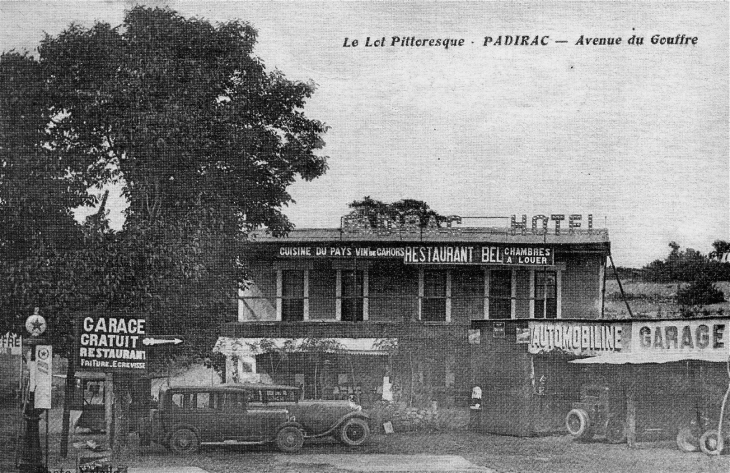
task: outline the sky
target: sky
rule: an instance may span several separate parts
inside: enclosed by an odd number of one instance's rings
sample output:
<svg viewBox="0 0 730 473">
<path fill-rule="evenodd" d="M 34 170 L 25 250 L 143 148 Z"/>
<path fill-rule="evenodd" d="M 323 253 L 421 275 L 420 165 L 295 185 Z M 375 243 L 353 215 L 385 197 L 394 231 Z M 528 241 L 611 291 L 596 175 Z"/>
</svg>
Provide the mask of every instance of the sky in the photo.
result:
<svg viewBox="0 0 730 473">
<path fill-rule="evenodd" d="M 173 8 L 181 14 L 221 22 L 238 19 L 250 22 L 260 32 L 255 52 L 270 70 L 278 69 L 290 79 L 316 82 L 317 91 L 304 108 L 306 115 L 329 125 L 322 154 L 329 156 L 329 171 L 313 182 L 297 182 L 289 189 L 296 202 L 284 210 L 298 228 L 338 226 L 349 202 L 367 196 L 388 202 L 406 198 L 424 200 L 441 214 L 471 217 L 551 214 L 593 214 L 595 227 L 608 227 L 615 264 L 638 267 L 668 254 L 670 241 L 708 253 L 715 239 L 730 239 L 728 2 L 422 2 L 323 2 L 160 1 L 139 3 Z M 0 50 L 34 50 L 45 33 L 56 35 L 73 22 L 90 27 L 96 20 L 120 25 L 125 10 L 137 2 L 94 1 L 12 2 L 0 0 Z M 464 45 L 446 48 L 391 45 L 394 37 L 464 39 Z M 546 38 L 547 45 L 494 45 L 498 37 L 515 36 Z M 697 37 L 696 45 L 652 44 L 652 36 L 672 37 Z M 122 199 L 111 199 L 113 225 L 121 225 Z M 621 45 L 586 44 L 588 38 L 621 38 Z M 384 37 L 386 46 L 365 46 L 368 36 L 371 43 Z M 645 38 L 642 45 L 628 44 L 632 36 Z"/>
</svg>

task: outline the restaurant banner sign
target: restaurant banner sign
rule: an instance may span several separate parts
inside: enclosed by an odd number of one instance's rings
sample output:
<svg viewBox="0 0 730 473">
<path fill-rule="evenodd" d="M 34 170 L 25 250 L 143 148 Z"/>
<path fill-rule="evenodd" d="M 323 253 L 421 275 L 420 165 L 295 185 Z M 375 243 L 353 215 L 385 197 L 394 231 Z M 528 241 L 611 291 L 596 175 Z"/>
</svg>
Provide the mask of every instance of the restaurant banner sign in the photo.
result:
<svg viewBox="0 0 730 473">
<path fill-rule="evenodd" d="M 143 371 L 147 369 L 146 319 L 137 317 L 87 316 L 80 319 L 78 351 L 79 367 L 85 370 L 97 370 L 106 372 L 125 371 Z"/>
<path fill-rule="evenodd" d="M 516 343 L 527 343 L 529 354 L 539 354 L 555 352 L 561 352 L 579 355 L 596 355 L 604 353 L 620 352 L 623 348 L 622 339 L 623 326 L 619 324 L 585 323 L 574 322 L 544 321 L 530 320 L 527 329 L 518 330 Z"/>
<path fill-rule="evenodd" d="M 632 351 L 638 353 L 691 354 L 728 353 L 729 337 L 726 321 L 717 320 L 685 320 L 649 321 L 633 322 L 632 327 Z"/>
<path fill-rule="evenodd" d="M 405 264 L 454 265 L 500 265 L 523 266 L 547 266 L 554 265 L 554 252 L 552 247 L 535 245 L 492 245 L 488 246 L 476 245 L 443 245 L 392 247 L 372 247 L 330 246 L 283 246 L 279 248 L 278 256 L 282 258 L 401 258 Z"/>
</svg>

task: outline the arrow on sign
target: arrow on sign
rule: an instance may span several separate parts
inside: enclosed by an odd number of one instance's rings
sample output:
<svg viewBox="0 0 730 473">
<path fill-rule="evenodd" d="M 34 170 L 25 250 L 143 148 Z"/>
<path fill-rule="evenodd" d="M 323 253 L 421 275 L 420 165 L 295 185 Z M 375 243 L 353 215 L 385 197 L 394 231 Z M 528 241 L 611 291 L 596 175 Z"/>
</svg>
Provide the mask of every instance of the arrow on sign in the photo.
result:
<svg viewBox="0 0 730 473">
<path fill-rule="evenodd" d="M 152 345 L 171 344 L 177 345 L 183 342 L 183 340 L 178 338 L 170 339 L 160 339 L 148 337 L 142 340 L 143 345 L 150 346 Z"/>
</svg>

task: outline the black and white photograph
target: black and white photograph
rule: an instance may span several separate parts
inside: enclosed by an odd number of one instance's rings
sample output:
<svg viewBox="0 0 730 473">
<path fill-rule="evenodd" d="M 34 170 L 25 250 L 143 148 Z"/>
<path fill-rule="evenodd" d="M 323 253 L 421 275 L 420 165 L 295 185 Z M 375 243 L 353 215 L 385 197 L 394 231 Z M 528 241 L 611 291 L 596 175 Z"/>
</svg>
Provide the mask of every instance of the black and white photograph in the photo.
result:
<svg viewBox="0 0 730 473">
<path fill-rule="evenodd" d="M 0 471 L 24 473 L 445 472 L 517 473 L 730 472 L 730 4 L 726 1 L 488 1 L 0 0 Z"/>
</svg>

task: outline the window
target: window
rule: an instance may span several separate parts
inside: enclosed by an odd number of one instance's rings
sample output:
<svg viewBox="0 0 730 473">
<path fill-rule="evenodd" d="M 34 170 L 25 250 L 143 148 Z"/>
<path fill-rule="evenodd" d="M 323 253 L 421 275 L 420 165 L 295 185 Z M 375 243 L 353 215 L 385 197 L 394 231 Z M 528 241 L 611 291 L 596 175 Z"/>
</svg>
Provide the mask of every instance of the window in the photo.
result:
<svg viewBox="0 0 730 473">
<path fill-rule="evenodd" d="M 245 409 L 245 395 L 244 391 L 239 393 L 218 393 L 218 403 L 217 407 L 219 410 L 230 411 L 240 411 Z"/>
<path fill-rule="evenodd" d="M 359 270 L 343 270 L 341 273 L 342 294 L 341 313 L 341 321 L 363 321 L 363 298 L 364 294 L 363 275 L 363 271 Z"/>
<path fill-rule="evenodd" d="M 425 270 L 423 276 L 423 295 L 421 309 L 421 319 L 425 321 L 446 321 L 446 271 L 432 270 Z"/>
<path fill-rule="evenodd" d="M 534 297 L 535 301 L 534 318 L 557 318 L 556 279 L 556 273 L 553 271 L 535 271 L 535 292 Z"/>
<path fill-rule="evenodd" d="M 282 273 L 282 321 L 300 321 L 304 319 L 304 272 L 299 270 L 284 270 Z"/>
<path fill-rule="evenodd" d="M 266 390 L 266 402 L 296 402 L 299 397 L 297 390 L 289 390 L 279 389 L 277 390 Z"/>
<path fill-rule="evenodd" d="M 512 302 L 511 298 L 512 292 L 512 279 L 510 270 L 493 270 L 490 272 L 489 303 L 489 319 L 507 319 L 511 318 L 511 310 Z"/>
</svg>

